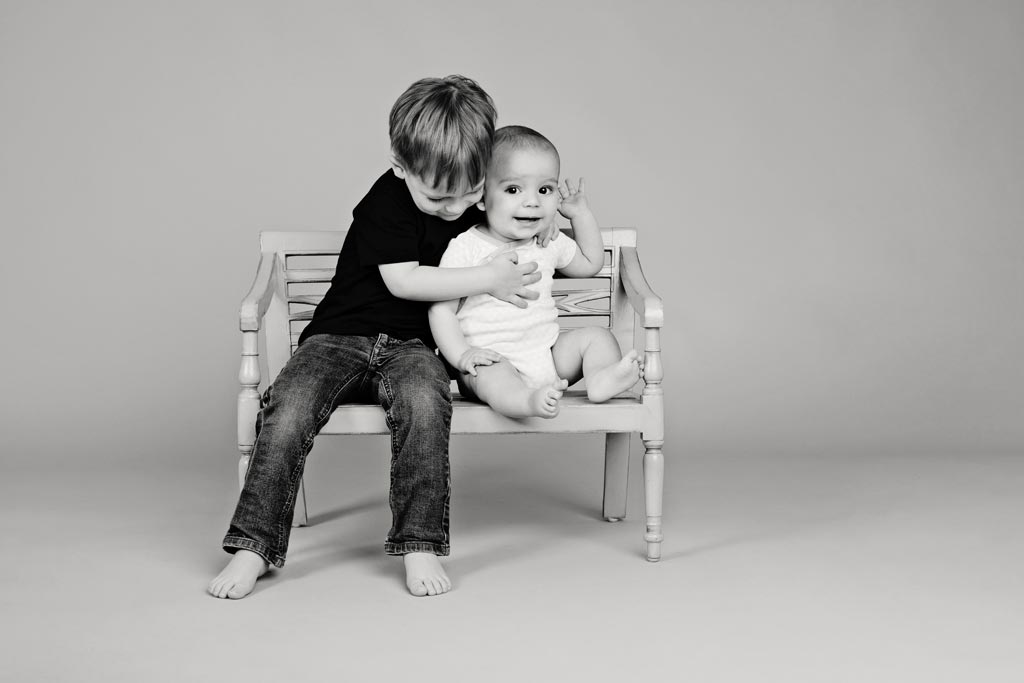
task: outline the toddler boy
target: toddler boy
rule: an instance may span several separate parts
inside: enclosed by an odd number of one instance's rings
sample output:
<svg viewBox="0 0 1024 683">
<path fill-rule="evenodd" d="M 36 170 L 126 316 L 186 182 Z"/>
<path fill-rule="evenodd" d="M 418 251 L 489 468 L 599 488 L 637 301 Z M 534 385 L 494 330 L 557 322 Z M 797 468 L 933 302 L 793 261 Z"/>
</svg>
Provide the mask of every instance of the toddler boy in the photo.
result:
<svg viewBox="0 0 1024 683">
<path fill-rule="evenodd" d="M 449 241 L 482 218 L 473 206 L 482 197 L 483 177 L 491 154 L 496 114 L 491 98 L 470 78 L 453 76 L 418 80 L 399 97 L 390 114 L 391 165 L 354 209 L 352 223 L 341 250 L 332 284 L 300 337 L 297 350 L 265 393 L 257 424 L 257 436 L 244 486 L 222 547 L 234 556 L 207 589 L 216 597 L 237 599 L 248 595 L 261 575 L 285 562 L 297 490 L 313 439 L 340 402 L 372 402 L 383 406 L 393 436 L 390 496 L 393 523 L 385 541 L 385 553 L 403 556 L 408 590 L 416 596 L 445 594 L 452 585 L 437 557 L 448 555 L 450 490 L 448 449 L 451 412 L 450 380 L 443 362 L 437 357 L 427 318 L 429 302 L 486 293 L 519 308 L 538 295 L 525 287 L 539 279 L 534 263 L 518 264 L 514 254 L 477 267 L 443 269 L 436 267 Z"/>
</svg>

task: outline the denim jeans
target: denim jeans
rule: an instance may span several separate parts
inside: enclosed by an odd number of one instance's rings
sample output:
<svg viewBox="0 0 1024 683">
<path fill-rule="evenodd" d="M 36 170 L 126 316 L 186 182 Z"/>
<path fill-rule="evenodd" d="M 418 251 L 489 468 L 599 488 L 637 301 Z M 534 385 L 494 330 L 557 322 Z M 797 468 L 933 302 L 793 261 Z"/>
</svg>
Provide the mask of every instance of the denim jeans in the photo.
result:
<svg viewBox="0 0 1024 683">
<path fill-rule="evenodd" d="M 313 440 L 340 402 L 378 403 L 385 409 L 392 450 L 390 496 L 393 523 L 385 542 L 385 553 L 396 555 L 423 551 L 443 556 L 449 554 L 450 471 L 448 449 L 452 409 L 449 376 L 440 358 L 419 340 L 403 341 L 384 335 L 369 337 L 322 334 L 305 339 L 264 395 L 262 408 L 257 419 L 257 436 L 244 485 L 223 546 L 228 553 L 247 548 L 278 568 L 284 564 L 299 483 Z"/>
</svg>

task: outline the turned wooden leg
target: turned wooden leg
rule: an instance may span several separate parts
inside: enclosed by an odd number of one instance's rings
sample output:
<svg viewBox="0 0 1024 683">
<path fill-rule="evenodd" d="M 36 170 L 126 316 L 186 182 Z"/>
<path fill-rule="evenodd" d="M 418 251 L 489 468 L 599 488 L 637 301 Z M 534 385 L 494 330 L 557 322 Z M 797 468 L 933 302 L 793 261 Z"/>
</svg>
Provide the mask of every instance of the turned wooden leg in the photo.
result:
<svg viewBox="0 0 1024 683">
<path fill-rule="evenodd" d="M 239 458 L 238 471 L 238 476 L 239 490 L 241 491 L 244 487 L 245 479 L 251 457 L 249 454 L 244 454 Z"/>
<path fill-rule="evenodd" d="M 243 488 L 256 437 L 256 420 L 261 407 L 261 403 L 258 388 L 261 379 L 258 357 L 258 338 L 256 332 L 248 331 L 242 335 L 242 353 L 239 380 L 241 386 L 237 401 L 237 438 L 238 448 L 241 454 L 238 467 L 239 490 Z"/>
<path fill-rule="evenodd" d="M 603 509 L 603 517 L 610 522 L 617 522 L 625 518 L 627 511 L 627 493 L 629 457 L 631 433 L 606 433 L 606 444 L 604 486 Z"/>
<path fill-rule="evenodd" d="M 643 465 L 645 492 L 646 520 L 646 532 L 644 537 L 647 544 L 647 560 L 654 562 L 661 559 L 662 528 L 662 503 L 664 472 L 664 460 L 662 450 L 663 440 L 644 440 L 646 450 L 643 459 Z"/>
<path fill-rule="evenodd" d="M 647 560 L 654 562 L 661 559 L 662 530 L 662 506 L 664 482 L 664 461 L 662 449 L 664 442 L 664 417 L 662 380 L 664 375 L 661 360 L 660 328 L 645 328 L 645 353 L 643 402 L 657 417 L 656 424 L 651 425 L 640 435 L 645 447 L 643 463 L 646 515 L 646 532 L 644 538 L 647 544 Z"/>
<path fill-rule="evenodd" d="M 296 497 L 295 510 L 293 518 L 293 527 L 302 527 L 308 525 L 308 518 L 306 500 L 304 488 L 304 479 L 300 479 L 299 486 Z"/>
</svg>

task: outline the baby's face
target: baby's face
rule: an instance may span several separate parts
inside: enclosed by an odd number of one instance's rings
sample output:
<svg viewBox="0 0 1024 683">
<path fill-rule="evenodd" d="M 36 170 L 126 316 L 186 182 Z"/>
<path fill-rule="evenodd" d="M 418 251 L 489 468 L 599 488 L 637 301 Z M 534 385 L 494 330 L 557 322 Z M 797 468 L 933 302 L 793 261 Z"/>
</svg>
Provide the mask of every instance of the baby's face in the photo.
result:
<svg viewBox="0 0 1024 683">
<path fill-rule="evenodd" d="M 559 205 L 558 181 L 559 165 L 557 157 L 548 150 L 530 149 L 500 149 L 489 166 L 482 206 L 486 212 L 488 228 L 495 237 L 511 242 L 532 238 L 552 224 Z"/>
</svg>

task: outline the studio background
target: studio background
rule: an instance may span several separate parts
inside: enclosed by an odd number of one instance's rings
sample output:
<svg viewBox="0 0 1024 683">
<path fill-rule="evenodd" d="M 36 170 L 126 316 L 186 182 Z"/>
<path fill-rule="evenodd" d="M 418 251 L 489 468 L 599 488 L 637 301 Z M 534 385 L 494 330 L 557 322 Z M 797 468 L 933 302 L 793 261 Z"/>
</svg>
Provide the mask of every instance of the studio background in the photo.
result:
<svg viewBox="0 0 1024 683">
<path fill-rule="evenodd" d="M 517 2 L 26 2 L 0 1 L 0 224 L 4 228 L 1 450 L 6 528 L 17 539 L 62 528 L 56 517 L 32 532 L 24 527 L 62 490 L 88 510 L 146 500 L 146 483 L 161 478 L 218 500 L 234 490 L 239 303 L 255 274 L 260 229 L 345 229 L 355 205 L 388 163 L 387 115 L 395 98 L 418 77 L 461 73 L 478 80 L 496 101 L 500 123 L 534 126 L 559 146 L 564 177 L 585 176 L 592 206 L 602 226 L 636 226 L 645 274 L 665 302 L 666 508 L 678 503 L 671 486 L 685 479 L 688 459 L 732 456 L 840 458 L 878 451 L 910 458 L 926 472 L 930 461 L 994 455 L 1016 464 L 1024 444 L 1024 310 L 1024 192 L 1024 6 L 1016 2 Z M 210 528 L 186 556 L 187 539 L 178 536 L 177 564 L 218 562 L 220 528 Z M 98 501 L 90 491 L 96 480 L 129 477 L 125 501 Z M 165 533 L 192 504 L 177 500 L 171 488 Z M 493 447 L 514 457 L 519 445 L 505 438 Z M 565 440 L 564 449 L 592 448 L 596 442 Z M 215 504 L 225 526 L 231 501 Z M 45 475 L 69 488 L 37 484 Z M 458 445 L 465 459 L 479 443 Z"/>
</svg>

